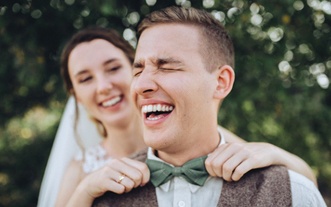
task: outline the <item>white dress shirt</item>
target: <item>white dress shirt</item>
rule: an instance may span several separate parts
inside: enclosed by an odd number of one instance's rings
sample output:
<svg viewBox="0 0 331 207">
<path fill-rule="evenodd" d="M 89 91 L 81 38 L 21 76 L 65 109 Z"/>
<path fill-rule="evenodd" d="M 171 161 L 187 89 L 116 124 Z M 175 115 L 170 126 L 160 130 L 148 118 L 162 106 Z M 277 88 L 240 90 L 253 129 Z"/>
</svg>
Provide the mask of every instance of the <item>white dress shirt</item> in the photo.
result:
<svg viewBox="0 0 331 207">
<path fill-rule="evenodd" d="M 188 183 L 185 179 L 179 176 L 180 177 L 175 177 L 168 182 L 163 184 L 156 188 L 156 192 L 158 204 L 159 207 L 167 207 L 171 206 L 176 207 L 207 206 L 216 206 L 220 197 L 220 195 L 223 183 L 223 179 L 218 178 L 209 176 L 205 183 L 203 187 L 196 185 Z M 151 148 L 149 148 L 147 156 L 149 160 L 150 159 L 157 160 L 163 162 L 160 158 L 156 157 Z M 219 131 L 220 137 L 220 145 L 225 143 L 223 136 L 221 131 Z M 174 166 L 168 163 L 167 164 Z"/>
</svg>

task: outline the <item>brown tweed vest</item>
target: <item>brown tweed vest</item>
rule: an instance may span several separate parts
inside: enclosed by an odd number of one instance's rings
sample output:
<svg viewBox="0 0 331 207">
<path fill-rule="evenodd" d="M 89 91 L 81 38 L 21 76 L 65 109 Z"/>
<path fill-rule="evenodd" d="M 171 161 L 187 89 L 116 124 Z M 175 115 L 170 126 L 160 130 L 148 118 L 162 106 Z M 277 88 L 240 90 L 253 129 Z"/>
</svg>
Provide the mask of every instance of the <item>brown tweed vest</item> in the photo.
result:
<svg viewBox="0 0 331 207">
<path fill-rule="evenodd" d="M 237 182 L 228 182 L 224 181 L 220 199 L 217 206 L 235 206 L 237 207 L 242 206 L 248 207 L 255 206 L 257 207 L 292 206 L 292 200 L 290 182 L 288 172 L 286 168 L 278 166 L 274 166 L 266 168 L 253 170 L 247 173 Z M 109 207 L 107 206 L 119 207 L 123 206 L 130 207 L 149 206 L 147 207 L 158 206 L 156 196 L 155 187 L 149 182 L 146 186 L 133 189 L 131 192 L 119 195 L 111 192 L 107 192 L 102 196 L 96 199 L 93 204 L 93 207 Z M 144 162 L 146 158 L 146 150 L 137 154 L 133 158 Z"/>
</svg>

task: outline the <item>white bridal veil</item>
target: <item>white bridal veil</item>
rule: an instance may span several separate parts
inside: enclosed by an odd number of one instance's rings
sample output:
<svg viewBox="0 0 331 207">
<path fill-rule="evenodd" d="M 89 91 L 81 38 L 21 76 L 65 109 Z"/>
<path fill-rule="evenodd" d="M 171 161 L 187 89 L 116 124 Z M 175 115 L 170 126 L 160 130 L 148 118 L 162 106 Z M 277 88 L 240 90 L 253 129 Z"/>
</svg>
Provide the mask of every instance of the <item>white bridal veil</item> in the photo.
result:
<svg viewBox="0 0 331 207">
<path fill-rule="evenodd" d="M 75 110 L 75 99 L 71 96 L 68 101 L 62 116 L 61 120 L 53 145 L 48 161 L 41 186 L 40 190 L 38 203 L 38 207 L 53 207 L 55 203 L 63 175 L 69 163 L 78 152 L 80 149 L 76 141 L 75 136 L 74 130 Z M 87 114 L 83 107 L 79 106 L 79 119 L 78 123 L 77 130 L 85 148 L 95 145 L 102 139 L 96 128 L 93 122 L 89 119 Z"/>
</svg>

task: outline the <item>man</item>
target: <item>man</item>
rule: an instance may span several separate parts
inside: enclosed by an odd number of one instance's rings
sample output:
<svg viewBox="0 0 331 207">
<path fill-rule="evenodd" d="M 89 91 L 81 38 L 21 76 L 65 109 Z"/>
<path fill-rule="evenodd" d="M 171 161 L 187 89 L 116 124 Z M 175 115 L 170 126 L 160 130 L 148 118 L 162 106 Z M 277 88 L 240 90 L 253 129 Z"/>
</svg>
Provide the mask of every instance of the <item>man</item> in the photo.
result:
<svg viewBox="0 0 331 207">
<path fill-rule="evenodd" d="M 94 206 L 292 206 L 326 206 L 320 194 L 312 182 L 300 175 L 281 167 L 271 167 L 252 171 L 248 173 L 238 182 L 226 182 L 219 178 L 206 176 L 203 172 L 205 170 L 203 164 L 206 156 L 224 142 L 222 136 L 217 129 L 217 116 L 219 108 L 223 100 L 231 91 L 234 81 L 234 54 L 232 42 L 224 28 L 207 12 L 190 8 L 171 7 L 152 13 L 143 20 L 138 29 L 141 36 L 138 43 L 133 72 L 132 93 L 136 106 L 140 111 L 143 123 L 144 141 L 149 147 L 147 155 L 147 163 L 151 171 L 151 181 L 154 186 L 149 183 L 145 186 L 137 188 L 126 194 L 119 195 L 107 193 L 95 201 Z M 198 169 L 183 169 L 178 167 L 189 165 L 194 166 Z M 168 170 L 173 172 L 161 178 Z M 140 157 L 143 161 L 146 157 L 143 153 Z M 196 166 L 200 161 L 203 166 Z M 175 166 L 174 171 L 168 166 Z M 121 182 L 123 176 L 118 180 Z"/>
</svg>

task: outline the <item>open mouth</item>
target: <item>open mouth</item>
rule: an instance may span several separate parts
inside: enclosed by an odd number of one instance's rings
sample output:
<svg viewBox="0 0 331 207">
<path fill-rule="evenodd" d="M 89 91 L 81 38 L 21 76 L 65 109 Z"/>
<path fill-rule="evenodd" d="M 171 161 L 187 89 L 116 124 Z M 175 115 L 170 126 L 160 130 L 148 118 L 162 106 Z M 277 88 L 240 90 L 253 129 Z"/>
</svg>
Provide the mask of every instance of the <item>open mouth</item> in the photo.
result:
<svg viewBox="0 0 331 207">
<path fill-rule="evenodd" d="M 123 96 L 117 96 L 107 101 L 101 103 L 102 106 L 104 107 L 108 107 L 113 106 L 120 102 L 123 98 Z"/>
<path fill-rule="evenodd" d="M 173 106 L 169 105 L 157 104 L 153 104 L 155 105 L 144 105 L 142 108 L 142 113 L 145 114 L 146 119 L 152 121 L 158 120 L 166 116 L 172 112 L 174 108 Z"/>
</svg>

